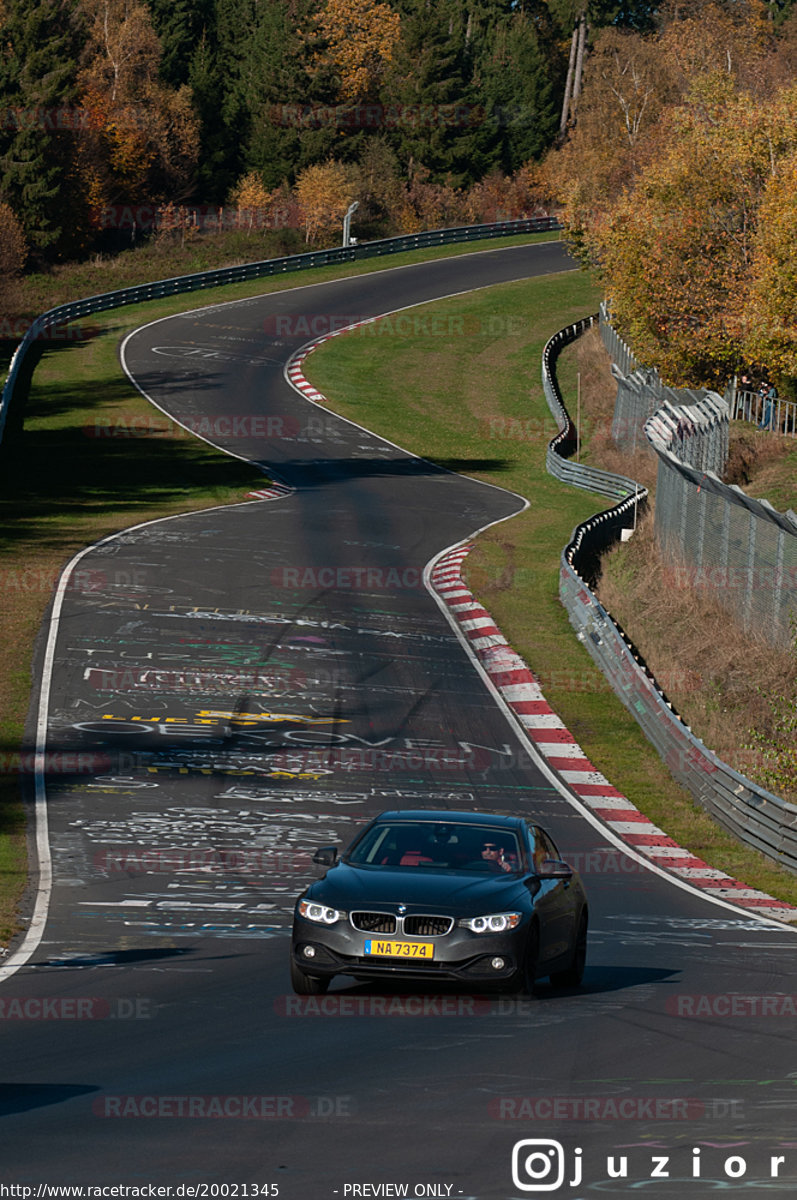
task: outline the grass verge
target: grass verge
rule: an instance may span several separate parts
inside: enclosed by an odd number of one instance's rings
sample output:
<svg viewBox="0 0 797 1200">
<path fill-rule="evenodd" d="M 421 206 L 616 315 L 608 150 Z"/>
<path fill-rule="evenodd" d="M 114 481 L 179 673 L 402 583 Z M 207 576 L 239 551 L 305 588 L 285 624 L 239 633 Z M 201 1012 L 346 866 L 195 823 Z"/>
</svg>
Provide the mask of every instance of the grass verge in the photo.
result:
<svg viewBox="0 0 797 1200">
<path fill-rule="evenodd" d="M 717 868 L 776 897 L 797 904 L 797 879 L 727 834 L 677 785 L 573 634 L 557 595 L 560 553 L 575 524 L 607 505 L 602 499 L 561 485 L 545 472 L 545 446 L 555 430 L 539 384 L 542 347 L 551 334 L 597 308 L 598 295 L 586 276 L 575 273 L 513 283 L 422 308 L 443 317 L 438 326 L 466 333 L 429 340 L 352 333 L 326 344 L 305 364 L 308 377 L 328 397 L 334 410 L 372 429 L 409 450 L 449 465 L 457 460 L 483 459 L 486 470 L 469 470 L 467 474 L 521 493 L 532 501 L 527 512 L 484 533 L 466 563 L 468 584 L 494 617 L 505 636 L 538 676 L 545 694 L 592 761 L 635 804 L 674 839 Z M 574 412 L 576 364 L 565 363 L 562 380 L 566 403 Z"/>
<path fill-rule="evenodd" d="M 0 460 L 0 699 L 0 948 L 17 931 L 19 904 L 27 880 L 26 823 L 21 794 L 21 774 L 30 761 L 19 756 L 32 687 L 31 666 L 35 641 L 62 567 L 83 547 L 107 535 L 146 520 L 243 500 L 247 490 L 263 485 L 264 475 L 174 427 L 141 397 L 121 371 L 117 357 L 118 344 L 129 331 L 146 322 L 213 303 L 221 303 L 418 262 L 552 239 L 546 234 L 435 248 L 260 280 L 155 301 L 93 316 L 77 324 L 92 325 L 90 338 L 46 343 L 26 404 L 24 433 L 17 442 L 3 444 Z M 85 265 L 74 281 L 59 276 L 59 302 L 86 294 Z M 101 438 L 90 436 L 98 427 L 128 427 L 139 416 L 142 430 L 127 437 Z M 121 288 L 134 281 L 117 267 L 111 287 Z M 6 363 L 13 347 L 6 346 Z"/>
</svg>

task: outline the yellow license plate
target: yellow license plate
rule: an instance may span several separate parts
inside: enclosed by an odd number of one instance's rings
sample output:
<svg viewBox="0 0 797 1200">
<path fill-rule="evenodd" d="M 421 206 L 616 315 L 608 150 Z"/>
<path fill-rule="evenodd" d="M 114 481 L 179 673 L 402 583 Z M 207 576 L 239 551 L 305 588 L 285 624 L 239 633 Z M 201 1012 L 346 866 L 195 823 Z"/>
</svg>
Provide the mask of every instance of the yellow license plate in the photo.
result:
<svg viewBox="0 0 797 1200">
<path fill-rule="evenodd" d="M 434 955 L 434 943 L 427 943 L 385 940 L 377 940 L 367 939 L 365 943 L 365 955 L 371 955 L 415 959 L 432 959 Z"/>
</svg>

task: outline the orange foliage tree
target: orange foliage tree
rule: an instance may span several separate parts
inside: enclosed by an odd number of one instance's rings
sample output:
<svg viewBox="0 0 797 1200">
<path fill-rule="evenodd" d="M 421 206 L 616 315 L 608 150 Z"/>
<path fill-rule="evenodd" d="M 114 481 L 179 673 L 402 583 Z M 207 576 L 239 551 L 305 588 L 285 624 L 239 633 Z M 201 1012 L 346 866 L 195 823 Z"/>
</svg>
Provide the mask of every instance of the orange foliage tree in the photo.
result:
<svg viewBox="0 0 797 1200">
<path fill-rule="evenodd" d="M 342 222 L 348 207 L 353 198 L 353 186 L 344 164 L 331 160 L 326 163 L 306 167 L 297 178 L 295 190 L 305 226 L 305 241 L 310 242 L 323 238 L 330 238 L 337 230 L 342 234 Z"/>
<path fill-rule="evenodd" d="M 294 205 L 290 192 L 285 184 L 271 190 L 266 187 L 258 171 L 249 171 L 242 176 L 231 190 L 227 203 L 237 211 L 237 227 L 259 228 L 268 227 L 276 228 L 287 223 L 285 219 Z"/>
<path fill-rule="evenodd" d="M 789 163 L 797 148 L 797 91 L 778 88 L 790 60 L 788 42 L 779 43 L 763 0 L 742 0 L 732 5 L 710 0 L 664 0 L 657 33 L 644 37 L 608 28 L 597 37 L 587 68 L 578 121 L 564 146 L 548 155 L 538 177 L 560 208 L 569 244 L 601 275 L 616 318 L 640 358 L 659 367 L 670 383 L 721 383 L 740 366 L 756 363 L 785 370 L 789 363 L 790 303 L 797 295 L 786 279 L 779 288 L 774 275 L 790 271 L 789 221 L 795 219 L 787 188 L 795 183 Z"/>
<path fill-rule="evenodd" d="M 766 363 L 775 372 L 797 379 L 797 152 L 782 159 L 770 179 L 760 207 L 754 248 L 753 273 L 749 310 L 749 322 L 745 347 L 748 361 Z M 790 91 L 792 104 L 797 103 L 797 88 Z"/>
<path fill-rule="evenodd" d="M 346 102 L 365 100 L 374 96 L 400 36 L 400 16 L 381 0 L 372 4 L 365 0 L 329 0 L 315 19 L 317 32 L 325 47 L 316 51 L 316 62 L 330 64 L 339 78 L 340 98 Z"/>
<path fill-rule="evenodd" d="M 146 6 L 137 0 L 78 0 L 88 36 L 79 77 L 82 104 L 92 114 L 87 129 L 82 132 L 80 151 L 80 172 L 90 204 L 95 207 L 120 200 L 133 201 L 181 197 L 190 188 L 198 156 L 198 126 L 188 87 L 172 89 L 159 80 L 160 48 Z"/>
<path fill-rule="evenodd" d="M 540 172 L 541 183 L 559 203 L 571 247 L 589 259 L 589 228 L 613 205 L 647 160 L 650 136 L 666 104 L 677 97 L 667 73 L 663 71 L 659 50 L 654 40 L 609 27 L 599 33 L 587 64 L 578 121 L 566 143 L 549 154 Z"/>
<path fill-rule="evenodd" d="M 672 383 L 720 383 L 731 375 L 745 356 L 749 330 L 749 306 L 761 205 L 776 163 L 797 150 L 797 115 L 793 97 L 785 96 L 775 105 L 763 107 L 747 94 L 734 96 L 729 80 L 713 77 L 695 86 L 691 103 L 673 111 L 662 132 L 659 151 L 640 175 L 635 186 L 592 231 L 601 272 L 617 318 L 639 356 L 657 365 Z"/>
</svg>

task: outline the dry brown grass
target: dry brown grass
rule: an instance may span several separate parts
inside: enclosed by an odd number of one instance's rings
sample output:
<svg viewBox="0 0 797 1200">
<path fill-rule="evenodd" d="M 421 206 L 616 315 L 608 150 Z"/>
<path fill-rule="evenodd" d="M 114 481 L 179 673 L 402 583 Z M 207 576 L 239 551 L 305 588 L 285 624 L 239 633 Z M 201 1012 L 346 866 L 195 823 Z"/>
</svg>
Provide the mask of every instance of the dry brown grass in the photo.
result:
<svg viewBox="0 0 797 1200">
<path fill-rule="evenodd" d="M 653 519 L 648 516 L 630 542 L 616 548 L 604 559 L 604 571 L 598 588 L 601 601 L 634 641 L 670 700 L 700 738 L 728 764 L 752 778 L 761 777 L 762 761 L 757 751 L 750 748 L 752 729 L 768 732 L 773 724 L 769 696 L 793 696 L 797 694 L 797 654 L 788 654 L 741 630 L 711 595 L 686 583 L 689 572 L 662 561 L 653 531 Z M 780 789 L 785 798 L 797 803 L 797 779 L 792 789 Z"/>
<path fill-rule="evenodd" d="M 610 371 L 610 360 L 601 340 L 598 329 L 595 325 L 567 351 L 568 372 L 572 376 L 575 371 L 581 375 L 582 419 L 582 440 L 584 444 L 581 461 L 634 479 L 650 489 L 655 490 L 657 461 L 652 452 L 642 449 L 630 454 L 617 449 L 612 439 L 611 431 L 617 388 L 616 382 Z M 567 406 L 574 420 L 575 412 L 572 400 L 573 390 L 572 385 L 568 388 Z"/>
</svg>

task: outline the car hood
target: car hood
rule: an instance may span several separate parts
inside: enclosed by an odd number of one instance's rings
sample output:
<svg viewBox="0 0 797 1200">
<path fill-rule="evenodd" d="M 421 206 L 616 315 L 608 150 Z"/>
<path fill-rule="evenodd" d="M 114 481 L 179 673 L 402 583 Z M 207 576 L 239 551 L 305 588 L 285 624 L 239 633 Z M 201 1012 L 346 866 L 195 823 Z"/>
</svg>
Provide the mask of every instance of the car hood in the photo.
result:
<svg viewBox="0 0 797 1200">
<path fill-rule="evenodd" d="M 530 893 L 521 877 L 489 875 L 452 871 L 436 871 L 424 868 L 392 870 L 382 867 L 355 867 L 339 862 L 325 877 L 311 885 L 306 894 L 313 900 L 345 911 L 373 905 L 390 909 L 400 904 L 407 905 L 407 912 L 428 912 L 432 910 L 441 914 L 476 915 L 502 911 L 530 900 Z"/>
</svg>

